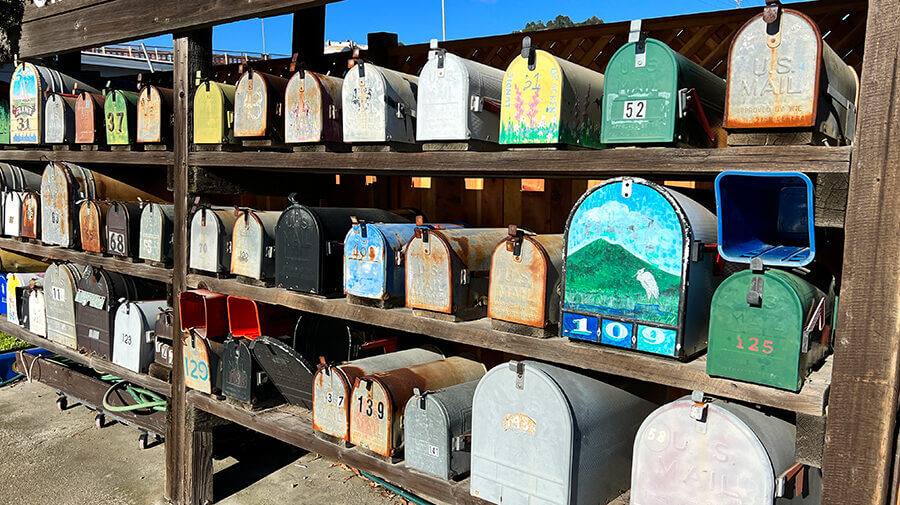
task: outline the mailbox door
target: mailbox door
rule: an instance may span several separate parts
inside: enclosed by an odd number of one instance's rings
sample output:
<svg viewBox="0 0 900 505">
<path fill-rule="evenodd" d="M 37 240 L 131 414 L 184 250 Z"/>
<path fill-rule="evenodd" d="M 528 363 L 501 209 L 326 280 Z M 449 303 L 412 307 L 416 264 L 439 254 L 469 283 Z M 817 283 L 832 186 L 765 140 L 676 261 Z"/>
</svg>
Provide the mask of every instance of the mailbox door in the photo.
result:
<svg viewBox="0 0 900 505">
<path fill-rule="evenodd" d="M 285 138 L 288 143 L 303 143 L 327 141 L 342 142 L 341 91 L 343 83 L 342 79 L 306 71 L 295 73 L 288 83 L 285 95 Z"/>
<path fill-rule="evenodd" d="M 199 144 L 221 144 L 234 142 L 233 127 L 235 86 L 207 81 L 200 84 L 195 93 L 194 102 L 194 143 Z"/>
<path fill-rule="evenodd" d="M 419 396 L 413 396 L 409 401 L 404 412 L 404 454 L 406 466 L 445 479 L 453 478 L 469 473 L 470 463 L 470 447 L 472 424 L 472 402 L 478 381 L 471 381 Z"/>
<path fill-rule="evenodd" d="M 128 302 L 120 305 L 115 315 L 114 330 L 114 340 L 112 362 L 138 373 L 146 373 L 150 364 L 154 358 L 154 341 L 151 323 L 151 317 L 168 307 L 166 300 L 154 301 Z"/>
<path fill-rule="evenodd" d="M 342 93 L 343 124 L 344 140 L 348 142 L 383 142 L 387 140 L 387 123 L 386 84 L 381 73 L 373 70 L 371 65 L 359 64 L 349 69 L 344 79 Z M 365 75 L 361 77 L 359 69 L 364 66 Z"/>
<path fill-rule="evenodd" d="M 246 343 L 239 339 L 229 338 L 224 342 L 223 353 L 223 375 L 222 388 L 224 396 L 246 403 L 251 403 L 253 396 L 254 369 L 251 355 Z"/>
<path fill-rule="evenodd" d="M 183 338 L 183 353 L 185 360 L 185 386 L 204 393 L 211 394 L 216 386 L 218 359 L 215 353 L 210 348 L 210 341 L 202 338 L 192 338 L 186 334 Z"/>
<path fill-rule="evenodd" d="M 164 129 L 167 125 L 167 119 L 164 115 L 164 106 L 163 99 L 158 89 L 154 86 L 146 86 L 141 90 L 137 105 L 137 143 L 160 143 L 164 141 L 163 133 Z"/>
<path fill-rule="evenodd" d="M 311 363 L 294 349 L 279 339 L 266 336 L 262 336 L 252 341 L 250 345 L 253 356 L 281 394 L 289 403 L 309 409 L 313 404 L 312 400 L 313 378 L 316 368 Z"/>
<path fill-rule="evenodd" d="M 8 236 L 17 237 L 21 236 L 21 226 L 22 222 L 21 218 L 22 206 L 21 192 L 16 191 L 5 192 L 3 209 L 4 217 L 4 226 L 3 233 Z"/>
<path fill-rule="evenodd" d="M 279 286 L 289 289 L 316 293 L 320 291 L 324 250 L 321 235 L 321 225 L 315 215 L 302 206 L 294 205 L 284 211 L 279 219 L 276 229 L 276 281 Z"/>
<path fill-rule="evenodd" d="M 132 202 L 112 202 L 107 212 L 106 225 L 107 249 L 110 254 L 117 256 L 131 257 L 135 256 L 138 248 L 140 228 L 139 217 L 141 213 L 140 205 Z"/>
<path fill-rule="evenodd" d="M 271 248 L 274 244 L 274 228 L 280 213 L 274 212 L 261 212 L 245 211 L 235 220 L 232 236 L 232 249 L 230 270 L 232 274 L 240 275 L 257 279 L 264 279 L 271 278 L 274 274 L 274 255 Z"/>
<path fill-rule="evenodd" d="M 136 110 L 138 95 L 134 92 L 119 90 L 113 90 L 107 93 L 104 110 L 106 125 L 106 136 L 108 145 L 128 145 L 134 142 L 136 126 Z"/>
<path fill-rule="evenodd" d="M 12 73 L 10 86 L 11 90 L 10 99 L 10 144 L 38 144 L 42 142 L 42 135 L 43 130 L 42 117 L 44 110 L 44 106 L 41 93 L 43 80 L 36 67 L 30 63 L 20 63 Z"/>
<path fill-rule="evenodd" d="M 458 286 L 453 273 L 459 274 L 459 269 L 454 269 L 454 264 L 459 262 L 448 244 L 433 233 L 429 233 L 429 242 L 425 243 L 422 237 L 413 238 L 407 247 L 405 258 L 406 296 L 406 303 L 408 307 L 452 314 L 459 307 L 454 307 L 454 288 Z"/>
<path fill-rule="evenodd" d="M 440 140 L 466 140 L 470 138 L 468 119 L 470 113 L 470 76 L 465 64 L 459 57 L 450 53 L 444 53 L 441 57 L 437 51 L 431 51 L 427 62 L 421 72 L 419 79 L 418 97 L 417 140 L 421 141 Z"/>
<path fill-rule="evenodd" d="M 113 326 L 116 313 L 121 299 L 128 300 L 135 298 L 135 288 L 133 280 L 118 273 L 87 267 L 82 276 L 76 283 L 77 291 L 75 296 L 76 312 L 76 339 L 78 348 L 107 359 L 112 358 L 113 342 Z"/>
<path fill-rule="evenodd" d="M 174 206 L 148 203 L 141 212 L 140 235 L 140 248 L 139 255 L 140 259 L 164 263 L 171 259 L 172 255 L 173 224 Z"/>
<path fill-rule="evenodd" d="M 402 255 L 406 245 L 414 236 L 415 224 L 373 224 L 365 223 L 353 225 L 344 242 L 344 290 L 346 294 L 366 298 L 384 300 L 405 295 L 405 274 L 403 265 L 397 265 L 397 254 L 401 255 L 400 262 L 403 263 Z"/>
<path fill-rule="evenodd" d="M 399 419 L 395 421 L 395 417 L 400 417 L 402 412 L 398 409 L 395 413 L 390 390 L 377 381 L 368 382 L 369 378 L 356 382 L 351 398 L 350 411 L 350 442 L 361 447 L 386 457 L 391 457 L 399 446 L 394 444 L 394 425 L 399 426 Z"/>
<path fill-rule="evenodd" d="M 5 97 L 0 95 L 0 144 L 10 144 L 10 116 L 8 94 Z"/>
<path fill-rule="evenodd" d="M 28 330 L 42 337 L 46 337 L 46 322 L 45 297 L 43 289 L 34 289 L 29 292 L 28 315 Z"/>
<path fill-rule="evenodd" d="M 76 102 L 76 134 L 75 141 L 79 144 L 102 144 L 106 138 L 104 131 L 104 116 L 103 112 L 106 98 L 102 95 L 90 93 L 80 93 Z"/>
<path fill-rule="evenodd" d="M 542 235 L 537 237 L 523 236 L 519 257 L 509 248 L 514 247 L 508 239 L 500 243 L 494 251 L 491 263 L 488 316 L 492 318 L 540 328 L 556 322 L 558 318 L 558 297 L 554 296 L 562 261 L 563 235 Z"/>
<path fill-rule="evenodd" d="M 25 191 L 22 203 L 22 214 L 21 219 L 22 225 L 21 236 L 36 239 L 40 237 L 41 226 L 40 213 L 40 198 L 39 194 L 33 191 Z"/>
<path fill-rule="evenodd" d="M 192 217 L 191 228 L 190 268 L 215 273 L 226 271 L 226 265 L 230 264 L 230 253 L 227 249 L 230 232 L 233 228 L 234 220 L 233 212 L 220 210 L 200 209 Z"/>
<path fill-rule="evenodd" d="M 74 97 L 68 97 L 55 93 L 49 95 L 46 100 L 44 118 L 44 142 L 50 144 L 55 144 L 70 143 L 74 141 L 75 122 L 74 111 Z"/>
<path fill-rule="evenodd" d="M 72 210 L 69 180 L 66 167 L 50 162 L 44 171 L 41 184 L 41 213 L 43 217 L 41 225 L 41 239 L 45 244 L 67 246 L 71 245 L 73 235 L 71 214 Z"/>
<path fill-rule="evenodd" d="M 251 70 L 243 73 L 235 86 L 234 103 L 234 136 L 239 137 L 262 137 L 266 135 L 269 122 L 275 118 L 268 118 L 270 110 L 268 106 L 270 98 L 266 78 L 260 73 Z"/>
<path fill-rule="evenodd" d="M 81 244 L 84 251 L 100 253 L 105 252 L 106 248 L 106 237 L 104 229 L 105 215 L 109 207 L 108 203 L 104 202 L 90 201 L 86 201 L 80 206 L 79 216 Z"/>
<path fill-rule="evenodd" d="M 164 366 L 172 367 L 174 354 L 173 353 L 173 344 L 172 340 L 161 337 L 157 334 L 154 339 L 155 341 L 155 345 L 154 362 Z"/>
<path fill-rule="evenodd" d="M 81 271 L 76 265 L 58 264 L 52 264 L 47 270 L 44 281 L 44 285 L 47 292 L 45 296 L 47 335 L 48 339 L 71 348 L 76 348 L 75 298 L 76 288 L 76 281 L 81 277 Z"/>
</svg>

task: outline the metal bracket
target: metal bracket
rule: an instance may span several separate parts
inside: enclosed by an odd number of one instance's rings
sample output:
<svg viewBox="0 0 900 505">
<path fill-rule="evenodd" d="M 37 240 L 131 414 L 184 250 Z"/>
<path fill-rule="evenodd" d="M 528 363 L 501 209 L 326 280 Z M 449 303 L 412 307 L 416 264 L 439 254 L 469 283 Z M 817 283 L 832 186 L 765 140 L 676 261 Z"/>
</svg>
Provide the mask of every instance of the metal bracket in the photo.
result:
<svg viewBox="0 0 900 505">
<path fill-rule="evenodd" d="M 535 70 L 536 66 L 536 50 L 532 46 L 532 42 L 531 37 L 527 36 L 523 38 L 522 45 L 521 56 L 528 59 L 528 69 L 531 71 Z"/>
<path fill-rule="evenodd" d="M 511 361 L 509 364 L 510 369 L 516 373 L 516 378 L 515 387 L 520 390 L 524 389 L 524 363 L 520 361 Z"/>
<path fill-rule="evenodd" d="M 813 309 L 812 313 L 810 314 L 809 319 L 802 332 L 801 343 L 801 352 L 805 353 L 809 351 L 812 333 L 817 331 L 821 332 L 824 328 L 825 320 L 825 306 L 826 298 L 822 297 Z"/>
<path fill-rule="evenodd" d="M 695 420 L 701 423 L 707 423 L 708 405 L 706 395 L 701 391 L 696 390 L 692 392 L 691 398 L 693 402 L 690 411 L 690 417 Z"/>
<path fill-rule="evenodd" d="M 681 88 L 678 93 L 678 106 L 679 104 L 678 115 L 679 119 L 683 119 L 689 114 L 693 114 L 703 129 L 710 141 L 715 143 L 716 139 L 715 135 L 705 113 L 696 88 Z"/>
<path fill-rule="evenodd" d="M 259 385 L 263 385 L 269 382 L 269 379 L 267 374 L 263 371 L 258 371 L 256 375 L 256 384 Z"/>
<path fill-rule="evenodd" d="M 628 42 L 635 42 L 635 68 L 642 68 L 646 66 L 646 33 L 642 31 L 642 20 L 639 19 L 631 21 Z"/>
<path fill-rule="evenodd" d="M 764 286 L 764 277 L 757 275 L 751 279 L 751 284 L 746 299 L 749 306 L 760 308 L 762 305 L 762 301 Z"/>
<path fill-rule="evenodd" d="M 466 433 L 452 438 L 451 446 L 452 450 L 458 452 L 470 452 L 471 446 L 471 433 Z"/>
<path fill-rule="evenodd" d="M 265 251 L 265 257 L 269 258 L 273 258 L 274 256 L 275 250 L 275 246 L 266 246 Z"/>
<path fill-rule="evenodd" d="M 484 107 L 484 100 L 482 96 L 476 95 L 472 95 L 470 103 L 470 110 L 473 112 L 479 112 L 483 111 Z"/>
<path fill-rule="evenodd" d="M 336 241 L 326 241 L 326 255 L 332 255 L 343 252 L 343 243 Z"/>
<path fill-rule="evenodd" d="M 702 261 L 704 257 L 705 247 L 702 241 L 694 240 L 691 245 L 691 261 L 696 263 Z"/>
<path fill-rule="evenodd" d="M 794 493 L 794 497 L 806 496 L 806 485 L 808 469 L 807 465 L 800 463 L 795 463 L 776 478 L 776 483 L 775 498 L 780 498 L 785 497 L 785 491 L 789 482 L 793 480 L 795 485 Z"/>
<path fill-rule="evenodd" d="M 780 0 L 766 0 L 766 5 L 763 11 L 763 19 L 766 24 L 767 46 L 771 48 L 779 47 L 781 40 L 781 34 L 782 6 Z"/>
<path fill-rule="evenodd" d="M 464 268 L 460 270 L 460 284 L 463 285 L 468 285 L 470 281 L 469 269 Z"/>
</svg>

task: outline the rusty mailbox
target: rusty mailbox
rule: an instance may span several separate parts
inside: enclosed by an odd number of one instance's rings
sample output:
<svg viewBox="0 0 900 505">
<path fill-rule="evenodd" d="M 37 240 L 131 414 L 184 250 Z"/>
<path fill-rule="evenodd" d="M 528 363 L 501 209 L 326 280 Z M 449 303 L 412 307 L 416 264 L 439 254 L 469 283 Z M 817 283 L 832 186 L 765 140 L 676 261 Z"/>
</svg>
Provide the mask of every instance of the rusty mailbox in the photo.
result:
<svg viewBox="0 0 900 505">
<path fill-rule="evenodd" d="M 105 232 L 107 211 L 110 207 L 110 203 L 106 201 L 94 200 L 86 200 L 80 205 L 79 212 L 80 236 L 81 247 L 83 251 L 98 253 L 102 253 L 106 252 L 107 237 Z"/>
<path fill-rule="evenodd" d="M 284 101 L 285 139 L 286 143 L 311 143 L 324 142 L 339 143 L 343 142 L 342 125 L 342 99 L 341 95 L 343 82 L 341 78 L 316 73 L 301 68 L 292 75 L 286 86 Z"/>
<path fill-rule="evenodd" d="M 524 37 L 521 54 L 515 57 L 506 70 L 503 82 L 500 118 L 500 144 L 565 144 L 596 148 L 603 147 L 600 141 L 601 113 L 604 79 L 602 74 L 557 57 L 548 52 L 532 47 L 530 37 Z"/>
<path fill-rule="evenodd" d="M 76 87 L 89 92 L 97 92 L 97 90 L 69 76 L 45 67 L 26 62 L 22 62 L 17 65 L 12 73 L 10 85 L 9 105 L 10 139 L 10 144 L 40 144 L 44 142 L 44 115 L 45 111 L 44 92 L 51 92 L 72 93 Z"/>
<path fill-rule="evenodd" d="M 76 247 L 79 243 L 78 202 L 95 198 L 95 186 L 92 172 L 76 165 L 64 162 L 50 162 L 45 169 L 42 177 L 41 188 L 41 241 L 46 244 L 67 247 Z"/>
<path fill-rule="evenodd" d="M 234 136 L 239 137 L 246 141 L 263 139 L 283 141 L 284 135 L 284 109 L 285 91 L 288 80 L 278 76 L 257 71 L 250 68 L 242 73 L 235 86 L 234 101 Z"/>
<path fill-rule="evenodd" d="M 460 357 L 451 357 L 440 360 L 365 376 L 357 379 L 351 398 L 350 411 L 350 443 L 385 457 L 400 456 L 403 448 L 403 414 L 407 403 L 417 389 L 421 391 L 439 389 L 479 379 L 484 375 L 486 370 L 483 364 Z"/>
<path fill-rule="evenodd" d="M 196 89 L 193 103 L 194 113 L 193 139 L 195 144 L 208 144 L 212 145 L 231 144 L 235 143 L 233 127 L 234 117 L 235 86 L 204 79 L 198 70 L 196 78 Z"/>
<path fill-rule="evenodd" d="M 157 313 L 167 310 L 168 304 L 164 299 L 154 301 L 129 301 L 121 304 L 116 311 L 114 323 L 114 342 L 112 350 L 112 362 L 136 373 L 147 373 L 150 364 L 154 359 L 154 332 Z"/>
<path fill-rule="evenodd" d="M 235 209 L 236 217 L 232 234 L 232 249 L 230 271 L 233 274 L 263 281 L 273 279 L 275 275 L 275 229 L 281 213 L 276 211 L 257 211 L 248 209 L 240 210 Z"/>
<path fill-rule="evenodd" d="M 145 203 L 141 213 L 139 237 L 139 258 L 148 261 L 165 265 L 171 263 L 173 258 L 174 236 L 174 204 Z"/>
<path fill-rule="evenodd" d="M 512 361 L 493 368 L 479 383 L 473 401 L 470 493 L 474 496 L 493 503 L 540 503 L 548 505 L 590 505 L 610 502 L 628 488 L 634 437 L 641 423 L 653 409 L 653 404 L 627 392 L 589 377 L 557 367 L 532 361 Z"/>
<path fill-rule="evenodd" d="M 798 465 L 795 461 L 796 431 L 792 424 L 749 407 L 720 400 L 708 400 L 696 391 L 693 397 L 686 397 L 658 408 L 643 421 L 634 443 L 631 478 L 631 503 L 657 503 L 682 504 L 705 503 L 755 505 L 818 505 L 821 497 L 821 475 L 819 470 Z M 796 479 L 793 485 L 788 485 L 792 479 Z"/>
<path fill-rule="evenodd" d="M 420 141 L 463 141 L 474 140 L 495 143 L 499 140 L 499 117 L 503 71 L 456 55 L 437 46 L 437 40 L 432 40 L 428 59 L 420 74 L 418 84 L 416 138 Z"/>
<path fill-rule="evenodd" d="M 508 237 L 495 247 L 491 260 L 488 300 L 488 315 L 492 320 L 492 327 L 499 330 L 541 337 L 555 334 L 559 316 L 559 300 L 562 264 L 563 235 L 538 235 L 511 225 L 508 231 Z"/>
<path fill-rule="evenodd" d="M 416 97 L 417 77 L 384 68 L 356 59 L 344 78 L 341 91 L 344 141 L 349 143 L 394 142 L 415 144 Z"/>
<path fill-rule="evenodd" d="M 55 93 L 48 92 L 46 95 L 44 117 L 44 142 L 48 144 L 70 144 L 74 143 L 76 130 L 75 121 L 75 113 L 76 95 L 71 94 Z"/>
<path fill-rule="evenodd" d="M 484 317 L 487 303 L 491 257 L 496 245 L 508 237 L 507 229 L 456 229 L 444 230 L 418 227 L 406 250 L 406 306 L 414 309 L 416 315 L 446 317 L 456 320 L 463 320 Z"/>
<path fill-rule="evenodd" d="M 132 258 L 136 256 L 139 245 L 141 204 L 133 202 L 126 202 L 112 201 L 109 206 L 106 216 L 106 240 L 107 252 L 114 256 Z"/>
<path fill-rule="evenodd" d="M 203 289 L 197 289 L 183 292 L 179 295 L 179 311 L 182 335 L 182 342 L 185 364 L 184 374 L 186 386 L 205 393 L 221 392 L 222 382 L 222 369 L 223 341 L 228 333 L 227 296 Z"/>
<path fill-rule="evenodd" d="M 44 275 L 43 273 L 7 273 L 6 277 L 7 305 L 7 320 L 13 324 L 23 325 L 27 317 L 26 305 L 27 303 L 27 292 L 32 282 L 42 282 Z"/>
<path fill-rule="evenodd" d="M 75 312 L 77 348 L 84 353 L 95 354 L 107 360 L 112 358 L 114 341 L 112 337 L 116 313 L 119 305 L 127 301 L 139 300 L 146 291 L 143 286 L 139 286 L 135 278 L 100 268 L 88 266 L 83 270 L 81 278 L 76 281 Z"/>
<path fill-rule="evenodd" d="M 35 191 L 27 190 L 23 192 L 21 216 L 21 237 L 33 239 L 39 239 L 41 232 L 41 217 L 40 194 Z"/>
<path fill-rule="evenodd" d="M 139 144 L 166 144 L 171 141 L 173 122 L 173 90 L 150 85 L 142 85 L 137 103 L 137 134 L 136 139 Z"/>
<path fill-rule="evenodd" d="M 81 278 L 84 266 L 68 263 L 54 263 L 49 266 L 44 276 L 47 338 L 52 341 L 73 349 L 77 348 L 76 335 L 75 296 L 77 292 L 77 282 Z"/>
<path fill-rule="evenodd" d="M 27 328 L 30 332 L 46 338 L 46 319 L 45 296 L 44 290 L 42 284 L 38 282 L 33 282 L 28 289 L 28 301 L 27 305 L 28 309 Z"/>
<path fill-rule="evenodd" d="M 843 62 L 840 56 L 824 41 L 815 22 L 803 13 L 782 7 L 778 0 L 767 0 L 764 11 L 750 19 L 734 36 L 729 52 L 728 63 L 725 127 L 729 130 L 729 145 L 789 143 L 846 145 L 852 143 L 855 131 L 859 79 L 854 69 Z M 789 138 L 783 141 L 774 135 L 787 132 Z"/>
<path fill-rule="evenodd" d="M 236 219 L 233 209 L 220 207 L 208 208 L 203 207 L 197 210 L 192 216 L 190 230 L 190 248 L 189 267 L 194 270 L 215 273 L 228 273 L 231 262 L 231 237 Z"/>
<path fill-rule="evenodd" d="M 93 93 L 80 90 L 78 94 L 75 107 L 76 129 L 75 142 L 78 144 L 105 145 L 106 141 L 104 108 L 106 99 L 104 95 L 97 93 Z"/>
<path fill-rule="evenodd" d="M 137 112 L 138 92 L 115 89 L 107 89 L 105 95 L 104 111 L 106 130 L 107 145 L 130 145 L 135 143 L 137 124 Z"/>
</svg>

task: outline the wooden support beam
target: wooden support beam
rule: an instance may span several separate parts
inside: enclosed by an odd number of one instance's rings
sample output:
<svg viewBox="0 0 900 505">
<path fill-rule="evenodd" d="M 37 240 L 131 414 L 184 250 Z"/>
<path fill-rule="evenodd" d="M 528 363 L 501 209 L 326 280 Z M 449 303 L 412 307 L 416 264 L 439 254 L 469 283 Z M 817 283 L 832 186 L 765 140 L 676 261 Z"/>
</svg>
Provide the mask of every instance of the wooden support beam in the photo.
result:
<svg viewBox="0 0 900 505">
<path fill-rule="evenodd" d="M 292 45 L 292 53 L 298 54 L 305 68 L 318 72 L 324 72 L 324 51 L 326 6 L 322 5 L 301 10 L 293 14 Z"/>
</svg>

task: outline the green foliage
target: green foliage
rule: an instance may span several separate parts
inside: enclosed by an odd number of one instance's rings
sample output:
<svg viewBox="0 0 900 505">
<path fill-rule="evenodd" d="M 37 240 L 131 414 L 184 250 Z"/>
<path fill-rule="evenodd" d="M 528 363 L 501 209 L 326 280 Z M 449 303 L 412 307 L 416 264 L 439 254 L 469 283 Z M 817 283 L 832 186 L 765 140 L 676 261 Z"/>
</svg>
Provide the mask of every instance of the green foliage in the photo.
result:
<svg viewBox="0 0 900 505">
<path fill-rule="evenodd" d="M 548 20 L 546 24 L 541 20 L 528 22 L 523 30 L 516 32 L 517 33 L 529 32 L 579 26 L 594 25 L 603 23 L 603 20 L 594 15 L 592 17 L 584 21 L 576 23 L 569 16 L 559 15 L 554 20 Z"/>
<path fill-rule="evenodd" d="M 0 0 L 0 63 L 7 63 L 13 61 L 13 55 L 18 52 L 18 42 L 21 32 L 21 22 L 24 11 L 25 0 Z"/>
<path fill-rule="evenodd" d="M 10 351 L 24 348 L 29 347 L 29 344 L 16 338 L 4 333 L 0 333 L 0 352 L 6 352 Z"/>
</svg>

